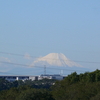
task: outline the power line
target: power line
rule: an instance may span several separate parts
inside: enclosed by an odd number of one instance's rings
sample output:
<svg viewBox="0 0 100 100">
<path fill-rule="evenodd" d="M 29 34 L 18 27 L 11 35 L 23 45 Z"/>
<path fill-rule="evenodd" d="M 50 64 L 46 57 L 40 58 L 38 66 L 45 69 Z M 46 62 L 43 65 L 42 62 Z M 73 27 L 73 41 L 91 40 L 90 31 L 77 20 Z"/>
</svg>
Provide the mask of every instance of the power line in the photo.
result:
<svg viewBox="0 0 100 100">
<path fill-rule="evenodd" d="M 0 61 L 2 63 L 15 65 L 24 66 L 30 66 L 28 65 L 16 63 L 6 62 Z"/>
<path fill-rule="evenodd" d="M 12 53 L 4 52 L 0 52 L 0 53 L 5 54 L 11 55 L 20 56 L 24 57 L 25 55 Z M 29 56 L 32 57 L 34 56 Z"/>
<path fill-rule="evenodd" d="M 68 59 L 71 61 L 83 63 L 93 63 L 100 64 L 100 62 L 87 61 L 83 61 L 73 60 Z M 2 52 L 0 52 L 0 53 L 5 54 L 12 55 L 25 57 L 25 55 L 12 53 Z M 58 60 L 60 59 L 56 59 L 46 58 L 42 58 L 44 59 L 57 60 Z M 41 57 L 29 56 L 32 58 L 36 58 L 34 59 L 39 58 Z M 67 61 L 69 60 L 65 60 L 61 59 L 60 60 Z"/>
<path fill-rule="evenodd" d="M 5 64 L 12 64 L 12 65 L 25 66 L 29 67 L 31 65 L 19 64 L 19 63 L 3 62 L 3 61 L 0 61 L 0 63 L 5 63 Z M 51 68 L 51 67 L 48 67 L 48 69 L 55 69 L 55 70 L 67 70 L 67 71 L 83 71 L 83 70 L 70 70 L 70 69 L 62 69 L 62 68 L 59 69 L 59 68 Z M 43 67 L 42 66 L 33 66 L 33 69 L 35 67 L 35 68 L 45 68 L 45 66 Z M 46 71 L 46 69 L 44 71 Z M 47 67 L 46 68 L 47 68 Z M 45 72 L 46 73 L 46 72 Z"/>
<path fill-rule="evenodd" d="M 7 74 L 18 75 L 22 75 L 20 74 L 13 73 L 5 72 L 4 72 L 0 71 L 0 74 Z"/>
</svg>

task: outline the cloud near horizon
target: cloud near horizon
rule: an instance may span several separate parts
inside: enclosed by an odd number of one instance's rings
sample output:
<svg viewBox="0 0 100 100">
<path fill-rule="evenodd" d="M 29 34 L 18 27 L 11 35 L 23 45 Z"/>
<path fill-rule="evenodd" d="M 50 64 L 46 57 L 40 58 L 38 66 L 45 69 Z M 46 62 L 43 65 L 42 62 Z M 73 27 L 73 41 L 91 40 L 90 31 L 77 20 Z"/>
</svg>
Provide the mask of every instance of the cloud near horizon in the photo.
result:
<svg viewBox="0 0 100 100">
<path fill-rule="evenodd" d="M 26 53 L 24 56 L 25 59 L 31 59 L 31 58 L 30 54 Z"/>
</svg>

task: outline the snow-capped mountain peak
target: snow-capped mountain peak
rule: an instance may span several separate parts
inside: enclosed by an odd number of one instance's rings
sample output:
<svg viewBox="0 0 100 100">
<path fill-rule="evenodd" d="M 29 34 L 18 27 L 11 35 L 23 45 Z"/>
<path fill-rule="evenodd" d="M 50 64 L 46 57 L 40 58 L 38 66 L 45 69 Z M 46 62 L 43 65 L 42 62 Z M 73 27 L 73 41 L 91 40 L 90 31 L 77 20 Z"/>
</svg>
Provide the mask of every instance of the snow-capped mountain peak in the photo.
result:
<svg viewBox="0 0 100 100">
<path fill-rule="evenodd" d="M 38 58 L 34 61 L 33 62 L 31 65 L 31 67 L 38 66 L 45 66 L 43 65 L 49 66 L 53 66 L 66 67 L 66 66 L 69 67 L 75 66 L 78 67 L 82 67 L 82 66 L 74 62 L 67 58 L 64 54 L 60 53 L 51 53 L 43 57 Z"/>
</svg>

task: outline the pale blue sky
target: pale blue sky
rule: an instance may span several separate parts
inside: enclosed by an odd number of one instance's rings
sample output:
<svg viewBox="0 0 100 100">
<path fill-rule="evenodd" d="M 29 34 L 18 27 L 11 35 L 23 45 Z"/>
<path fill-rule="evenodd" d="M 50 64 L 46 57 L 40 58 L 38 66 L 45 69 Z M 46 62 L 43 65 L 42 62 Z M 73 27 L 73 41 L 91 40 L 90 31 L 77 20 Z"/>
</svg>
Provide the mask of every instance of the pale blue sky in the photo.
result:
<svg viewBox="0 0 100 100">
<path fill-rule="evenodd" d="M 17 54 L 21 54 L 23 55 L 27 53 L 35 57 L 44 56 L 48 54 L 49 53 L 62 53 L 72 60 L 78 61 L 93 62 L 100 62 L 100 0 L 0 0 L 0 51 L 3 52 L 13 53 Z M 5 54 L 0 53 L 0 58 L 4 57 L 9 59 L 14 62 L 21 63 L 25 64 L 25 60 L 18 56 L 13 56 Z M 92 69 L 100 68 L 100 63 L 86 63 L 78 62 L 83 66 Z"/>
</svg>

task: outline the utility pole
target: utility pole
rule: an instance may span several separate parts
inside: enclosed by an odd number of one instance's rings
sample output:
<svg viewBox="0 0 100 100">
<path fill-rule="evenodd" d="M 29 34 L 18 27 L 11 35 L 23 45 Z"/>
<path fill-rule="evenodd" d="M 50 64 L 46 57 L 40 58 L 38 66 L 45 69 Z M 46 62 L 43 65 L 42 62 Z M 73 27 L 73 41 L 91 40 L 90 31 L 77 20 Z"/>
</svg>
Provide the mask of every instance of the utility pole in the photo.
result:
<svg viewBox="0 0 100 100">
<path fill-rule="evenodd" d="M 46 65 L 44 65 L 44 75 L 46 75 Z"/>
<path fill-rule="evenodd" d="M 60 74 L 63 75 L 63 71 L 62 69 Z"/>
</svg>

